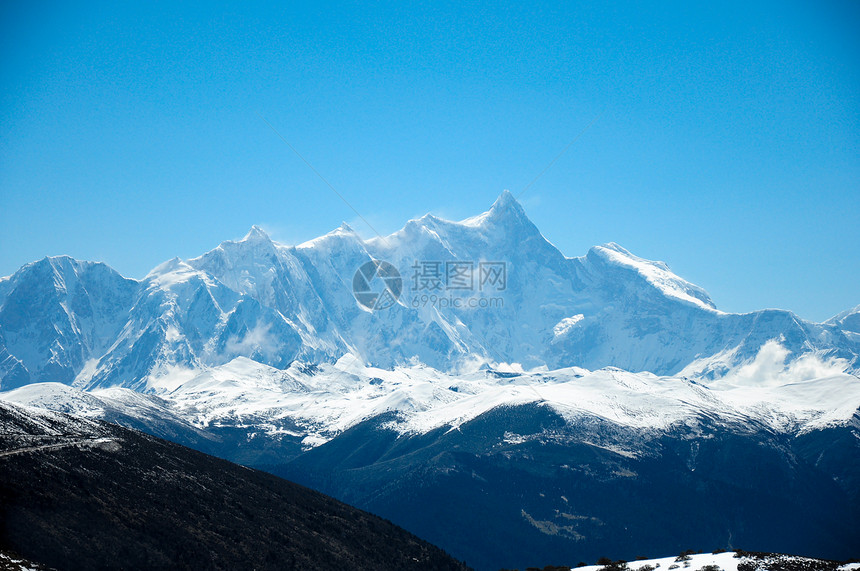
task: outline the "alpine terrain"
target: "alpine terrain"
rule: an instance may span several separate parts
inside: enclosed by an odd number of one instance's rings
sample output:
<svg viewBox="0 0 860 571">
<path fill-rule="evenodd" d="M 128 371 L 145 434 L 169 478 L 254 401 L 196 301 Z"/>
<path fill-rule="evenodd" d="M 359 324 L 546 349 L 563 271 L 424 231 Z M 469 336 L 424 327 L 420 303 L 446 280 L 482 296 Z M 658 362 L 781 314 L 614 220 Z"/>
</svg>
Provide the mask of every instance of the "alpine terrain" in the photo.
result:
<svg viewBox="0 0 860 571">
<path fill-rule="evenodd" d="M 364 240 L 346 225 L 297 247 L 274 242 L 259 227 L 194 259 L 166 261 L 140 280 L 127 279 L 104 264 L 59 257 L 32 262 L 0 282 L 0 400 L 117 423 L 299 482 L 390 520 L 481 570 L 584 561 L 740 547 L 840 560 L 858 556 L 860 524 L 860 305 L 819 324 L 806 321 L 788 311 L 771 309 L 742 314 L 720 312 L 703 289 L 673 274 L 666 264 L 643 259 L 614 243 L 593 247 L 582 257 L 567 257 L 544 238 L 507 190 L 485 213 L 456 223 L 427 215 L 388 236 Z"/>
</svg>

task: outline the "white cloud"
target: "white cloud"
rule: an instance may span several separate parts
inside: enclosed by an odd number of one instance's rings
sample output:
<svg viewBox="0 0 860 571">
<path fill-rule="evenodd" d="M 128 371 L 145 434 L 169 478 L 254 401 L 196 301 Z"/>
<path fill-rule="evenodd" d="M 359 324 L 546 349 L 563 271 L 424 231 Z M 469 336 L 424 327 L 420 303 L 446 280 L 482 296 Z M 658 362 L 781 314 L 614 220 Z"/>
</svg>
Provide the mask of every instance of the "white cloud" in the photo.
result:
<svg viewBox="0 0 860 571">
<path fill-rule="evenodd" d="M 248 330 L 241 340 L 236 336 L 232 336 L 226 343 L 225 348 L 228 354 L 249 357 L 257 352 L 268 358 L 277 354 L 281 350 L 281 345 L 274 336 L 270 334 L 271 325 L 264 325 L 258 324 L 255 328 Z"/>
<path fill-rule="evenodd" d="M 731 371 L 720 380 L 723 382 L 740 385 L 779 385 L 842 374 L 850 365 L 846 360 L 833 357 L 824 358 L 817 353 L 807 353 L 786 364 L 791 352 L 782 344 L 781 340 L 771 339 L 762 346 L 753 360 Z"/>
</svg>

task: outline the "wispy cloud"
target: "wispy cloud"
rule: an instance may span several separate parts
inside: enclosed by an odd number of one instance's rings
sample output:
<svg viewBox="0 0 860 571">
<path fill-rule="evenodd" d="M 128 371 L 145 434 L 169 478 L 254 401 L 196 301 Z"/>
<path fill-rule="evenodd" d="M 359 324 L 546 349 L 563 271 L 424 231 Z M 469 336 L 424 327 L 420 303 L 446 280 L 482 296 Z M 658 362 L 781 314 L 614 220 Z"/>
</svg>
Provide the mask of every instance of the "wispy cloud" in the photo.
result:
<svg viewBox="0 0 860 571">
<path fill-rule="evenodd" d="M 824 357 L 815 353 L 806 353 L 794 360 L 787 363 L 792 352 L 783 345 L 781 340 L 773 339 L 768 341 L 761 347 L 753 360 L 735 369 L 722 378 L 722 382 L 741 385 L 772 385 L 792 383 L 841 374 L 848 368 L 849 364 L 845 359 L 833 357 Z"/>
</svg>

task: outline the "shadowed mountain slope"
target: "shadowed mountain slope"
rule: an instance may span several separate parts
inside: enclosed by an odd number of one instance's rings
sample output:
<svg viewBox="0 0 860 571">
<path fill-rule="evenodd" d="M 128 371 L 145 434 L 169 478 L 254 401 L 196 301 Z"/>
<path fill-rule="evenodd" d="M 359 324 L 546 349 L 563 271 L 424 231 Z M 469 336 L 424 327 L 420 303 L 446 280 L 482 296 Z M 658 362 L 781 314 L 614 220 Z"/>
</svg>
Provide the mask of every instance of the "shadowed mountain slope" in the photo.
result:
<svg viewBox="0 0 860 571">
<path fill-rule="evenodd" d="M 0 547 L 58 569 L 131 568 L 218 569 L 391 569 L 461 570 L 466 568 L 435 547 L 384 520 L 348 506 L 302 486 L 124 428 L 71 416 L 0 403 Z"/>
</svg>

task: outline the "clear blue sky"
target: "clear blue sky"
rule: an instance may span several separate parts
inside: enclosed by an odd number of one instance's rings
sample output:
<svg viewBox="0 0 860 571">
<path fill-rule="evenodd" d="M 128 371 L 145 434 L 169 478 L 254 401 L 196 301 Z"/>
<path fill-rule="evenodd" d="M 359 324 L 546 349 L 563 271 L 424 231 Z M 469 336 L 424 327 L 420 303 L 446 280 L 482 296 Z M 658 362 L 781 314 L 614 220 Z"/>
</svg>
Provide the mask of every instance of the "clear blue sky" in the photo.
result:
<svg viewBox="0 0 860 571">
<path fill-rule="evenodd" d="M 594 244 L 615 241 L 642 257 L 665 260 L 678 274 L 708 289 L 720 309 L 737 312 L 779 306 L 820 321 L 860 301 L 860 2 L 847 1 L 683 2 L 442 3 L 309 3 L 47 2 L 1 2 L 0 18 L 0 276 L 47 254 L 105 261 L 125 275 L 138 278 L 168 257 L 193 257 L 260 224 L 277 239 L 294 244 L 330 231 L 345 220 L 367 237 L 374 233 L 287 148 L 258 115 L 269 121 L 383 234 L 428 211 L 457 220 L 486 210 L 504 188 L 519 193 L 599 113 L 599 120 L 520 198 L 523 206 L 545 236 L 569 256 L 582 255 Z"/>
</svg>

